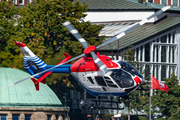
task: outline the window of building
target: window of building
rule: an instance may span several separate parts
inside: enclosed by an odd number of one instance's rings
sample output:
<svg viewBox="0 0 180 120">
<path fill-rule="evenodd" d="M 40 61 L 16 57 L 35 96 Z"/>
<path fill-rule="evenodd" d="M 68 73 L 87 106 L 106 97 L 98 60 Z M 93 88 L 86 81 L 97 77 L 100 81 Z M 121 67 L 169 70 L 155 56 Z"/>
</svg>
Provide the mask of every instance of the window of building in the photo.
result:
<svg viewBox="0 0 180 120">
<path fill-rule="evenodd" d="M 166 54 L 167 47 L 166 46 L 162 46 L 161 51 L 161 62 L 166 62 L 166 58 L 167 52 Z"/>
<path fill-rule="evenodd" d="M 172 50 L 172 63 L 175 63 L 175 58 L 174 60 L 175 54 L 175 47 L 173 47 Z"/>
<path fill-rule="evenodd" d="M 153 58 L 153 62 L 156 62 L 156 55 L 155 57 L 156 53 L 155 55 L 156 50 L 155 52 L 156 48 L 156 46 L 154 44 L 153 49 L 153 55 L 151 56 L 155 56 Z M 155 42 L 154 40 L 153 42 Z"/>
<path fill-rule="evenodd" d="M 178 0 L 173 0 L 173 6 L 174 6 L 178 7 Z"/>
<path fill-rule="evenodd" d="M 51 115 L 47 115 L 47 120 L 51 120 Z"/>
<path fill-rule="evenodd" d="M 161 37 L 161 43 L 166 43 L 167 41 L 167 35 L 165 35 Z"/>
<path fill-rule="evenodd" d="M 23 0 L 19 0 L 19 3 L 22 4 L 23 2 Z"/>
<path fill-rule="evenodd" d="M 159 46 L 155 46 L 156 51 L 155 49 L 156 53 L 156 58 L 155 62 L 158 62 L 159 61 L 158 57 L 159 59 L 158 55 L 159 57 L 159 51 L 158 53 Z"/>
<path fill-rule="evenodd" d="M 169 59 L 169 63 L 171 63 L 171 55 L 172 51 L 171 53 L 172 49 L 171 48 L 173 47 L 169 46 L 169 57 L 170 55 Z"/>
<path fill-rule="evenodd" d="M 166 5 L 167 5 L 167 0 L 161 0 L 161 4 Z"/>
<path fill-rule="evenodd" d="M 153 75 L 156 79 L 157 78 L 156 74 L 157 75 L 156 71 L 157 73 L 157 69 L 156 65 L 153 65 Z"/>
<path fill-rule="evenodd" d="M 172 43 L 175 43 L 175 30 L 172 35 L 173 35 L 172 38 L 173 36 L 172 40 Z"/>
<path fill-rule="evenodd" d="M 140 60 L 138 59 L 139 53 L 139 48 L 137 48 L 136 51 L 136 60 Z"/>
<path fill-rule="evenodd" d="M 26 113 L 25 118 L 25 120 L 31 120 L 31 115 L 27 115 Z"/>
<path fill-rule="evenodd" d="M 7 115 L 2 115 L 4 114 L 0 115 L 0 120 L 7 120 Z"/>
<path fill-rule="evenodd" d="M 15 114 L 12 115 L 12 120 L 19 120 L 19 115 Z"/>
<path fill-rule="evenodd" d="M 19 0 L 19 5 L 24 5 L 24 0 Z"/>
<path fill-rule="evenodd" d="M 161 81 L 165 81 L 164 77 L 165 79 L 166 77 L 166 65 L 162 65 L 161 68 L 162 66 L 161 71 Z"/>
<path fill-rule="evenodd" d="M 168 43 L 171 43 L 171 34 L 169 32 L 168 37 Z"/>
<path fill-rule="evenodd" d="M 140 60 L 141 62 L 143 60 L 142 56 L 143 58 L 143 46 L 141 46 L 140 49 Z"/>
<path fill-rule="evenodd" d="M 150 43 L 146 43 L 148 44 L 145 44 L 145 61 L 148 62 L 150 61 Z"/>
<path fill-rule="evenodd" d="M 153 3 L 153 0 L 148 0 L 148 2 Z"/>
</svg>

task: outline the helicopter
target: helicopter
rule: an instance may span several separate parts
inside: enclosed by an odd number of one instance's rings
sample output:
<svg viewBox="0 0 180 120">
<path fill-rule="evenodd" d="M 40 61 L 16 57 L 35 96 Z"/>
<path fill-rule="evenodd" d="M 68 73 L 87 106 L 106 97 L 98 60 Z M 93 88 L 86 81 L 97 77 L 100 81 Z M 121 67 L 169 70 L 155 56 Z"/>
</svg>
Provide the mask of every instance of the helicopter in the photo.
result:
<svg viewBox="0 0 180 120">
<path fill-rule="evenodd" d="M 36 90 L 39 90 L 39 82 L 46 84 L 46 77 L 52 73 L 62 73 L 71 74 L 84 89 L 89 93 L 94 96 L 125 96 L 129 94 L 139 88 L 143 81 L 143 75 L 134 67 L 128 63 L 124 61 L 118 61 L 113 60 L 109 57 L 101 54 L 96 50 L 104 45 L 106 45 L 112 42 L 117 40 L 127 34 L 133 30 L 149 21 L 151 19 L 159 15 L 170 8 L 170 6 L 166 6 L 164 7 L 140 22 L 131 25 L 128 29 L 123 32 L 119 33 L 115 36 L 106 42 L 98 46 L 88 46 L 86 41 L 68 20 L 62 25 L 67 28 L 74 37 L 82 44 L 85 49 L 83 54 L 71 59 L 71 57 L 68 53 L 64 53 L 65 57 L 61 62 L 56 65 L 48 65 L 35 55 L 24 43 L 20 42 L 14 42 L 20 49 L 24 55 L 24 68 L 31 76 L 23 79 L 8 86 L 9 87 L 19 83 L 26 80 L 30 78 L 33 82 L 35 86 Z M 76 59 L 79 59 L 75 63 L 71 64 L 66 64 Z"/>
</svg>

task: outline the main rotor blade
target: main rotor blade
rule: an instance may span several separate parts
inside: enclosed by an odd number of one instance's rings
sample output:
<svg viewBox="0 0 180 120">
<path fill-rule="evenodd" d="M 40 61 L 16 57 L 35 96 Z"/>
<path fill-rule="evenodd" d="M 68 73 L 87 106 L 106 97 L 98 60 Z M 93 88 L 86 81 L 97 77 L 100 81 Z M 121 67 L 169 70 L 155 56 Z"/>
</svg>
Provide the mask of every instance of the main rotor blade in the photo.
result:
<svg viewBox="0 0 180 120">
<path fill-rule="evenodd" d="M 29 77 L 23 79 L 12 84 L 7 86 L 8 87 L 14 86 L 14 85 L 24 81 L 28 79 L 32 78 L 36 76 L 47 72 L 62 65 L 70 62 L 84 56 L 85 54 L 84 53 L 71 59 L 61 64 L 57 65 L 53 67 L 43 71 L 35 74 Z"/>
<path fill-rule="evenodd" d="M 98 65 L 99 69 L 103 71 L 104 73 L 105 74 L 110 71 L 108 70 L 106 65 L 99 59 L 95 53 L 96 52 L 91 52 L 90 54 L 92 55 L 93 59 L 94 62 Z"/>
<path fill-rule="evenodd" d="M 105 42 L 102 44 L 98 46 L 97 45 L 97 49 L 105 45 L 115 41 L 119 39 L 127 34 L 140 26 L 144 24 L 154 17 L 159 15 L 164 12 L 170 8 L 170 6 L 166 6 L 164 7 L 160 10 L 159 10 L 155 13 L 147 18 L 142 20 L 142 21 L 133 25 L 128 29 L 123 32 L 112 38 L 106 42 Z"/>
<path fill-rule="evenodd" d="M 88 47 L 88 45 L 85 39 L 83 38 L 82 37 L 79 33 L 69 21 L 68 21 L 64 23 L 63 22 L 63 26 L 65 26 L 76 39 L 86 48 Z M 99 69 L 103 71 L 105 75 L 108 71 L 107 68 L 107 67 L 97 56 L 95 53 L 96 52 L 91 52 L 90 54 L 92 55 L 94 62 L 98 65 Z"/>
<path fill-rule="evenodd" d="M 88 45 L 85 39 L 83 38 L 82 37 L 80 34 L 68 20 L 67 22 L 63 23 L 63 26 L 67 28 L 74 37 L 84 46 L 85 49 L 86 47 L 87 49 Z"/>
</svg>

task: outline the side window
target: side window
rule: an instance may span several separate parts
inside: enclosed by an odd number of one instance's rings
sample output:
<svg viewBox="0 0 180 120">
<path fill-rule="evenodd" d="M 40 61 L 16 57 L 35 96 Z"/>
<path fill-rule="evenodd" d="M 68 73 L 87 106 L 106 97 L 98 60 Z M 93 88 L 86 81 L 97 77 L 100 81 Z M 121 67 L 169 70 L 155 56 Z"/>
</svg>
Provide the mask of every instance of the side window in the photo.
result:
<svg viewBox="0 0 180 120">
<path fill-rule="evenodd" d="M 89 81 L 93 84 L 94 84 L 94 83 L 91 77 L 87 77 Z"/>
<path fill-rule="evenodd" d="M 96 80 L 98 85 L 103 86 L 107 86 L 102 76 L 97 77 L 99 76 L 95 76 L 95 80 Z"/>
</svg>

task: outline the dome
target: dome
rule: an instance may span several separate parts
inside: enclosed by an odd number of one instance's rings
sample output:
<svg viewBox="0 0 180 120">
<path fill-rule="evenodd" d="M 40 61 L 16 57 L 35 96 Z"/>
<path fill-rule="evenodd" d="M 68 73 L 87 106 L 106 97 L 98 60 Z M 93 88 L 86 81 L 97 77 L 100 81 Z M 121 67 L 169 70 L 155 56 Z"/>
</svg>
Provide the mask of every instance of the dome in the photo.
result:
<svg viewBox="0 0 180 120">
<path fill-rule="evenodd" d="M 10 87 L 7 87 L 7 86 L 30 76 L 29 74 L 21 70 L 10 68 L 0 68 L 0 107 L 32 107 L 30 106 L 39 107 L 62 107 L 62 103 L 61 102 L 52 90 L 45 84 L 40 83 L 39 87 L 40 85 L 39 91 L 36 91 L 34 84 L 31 79 L 26 80 L 20 83 Z"/>
</svg>

